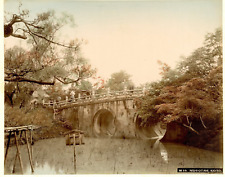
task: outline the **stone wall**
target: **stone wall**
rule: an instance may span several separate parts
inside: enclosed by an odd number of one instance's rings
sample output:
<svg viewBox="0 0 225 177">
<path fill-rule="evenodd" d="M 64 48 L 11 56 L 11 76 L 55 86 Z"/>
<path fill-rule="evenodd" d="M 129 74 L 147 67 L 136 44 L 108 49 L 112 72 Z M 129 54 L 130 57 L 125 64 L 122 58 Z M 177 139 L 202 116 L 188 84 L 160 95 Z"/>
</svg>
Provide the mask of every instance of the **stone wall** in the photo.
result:
<svg viewBox="0 0 225 177">
<path fill-rule="evenodd" d="M 91 104 L 86 106 L 82 106 L 78 107 L 78 115 L 80 127 L 80 129 L 84 130 L 88 136 L 103 136 L 126 137 L 135 137 L 135 130 L 134 115 L 136 111 L 135 110 L 133 104 L 133 100 L 127 100 L 125 101 L 117 101 L 95 104 Z"/>
</svg>

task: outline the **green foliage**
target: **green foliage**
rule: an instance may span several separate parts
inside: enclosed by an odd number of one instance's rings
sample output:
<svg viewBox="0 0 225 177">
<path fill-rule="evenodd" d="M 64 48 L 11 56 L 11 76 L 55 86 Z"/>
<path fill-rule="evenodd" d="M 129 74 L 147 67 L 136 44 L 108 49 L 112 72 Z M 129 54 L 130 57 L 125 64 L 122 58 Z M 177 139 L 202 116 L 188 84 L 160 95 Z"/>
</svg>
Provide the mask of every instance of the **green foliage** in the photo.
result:
<svg viewBox="0 0 225 177">
<path fill-rule="evenodd" d="M 182 56 L 180 61 L 175 69 L 171 69 L 166 63 L 162 63 L 161 61 L 158 61 L 161 67 L 161 71 L 162 79 L 160 82 L 164 82 L 165 87 L 166 86 L 174 85 L 182 85 L 182 83 L 186 82 L 191 79 L 195 77 L 205 77 L 216 67 L 221 65 L 222 63 L 222 29 L 218 28 L 219 29 L 216 29 L 215 33 L 209 33 L 205 36 L 204 45 L 201 47 L 197 49 L 190 55 L 186 57 Z"/>
<path fill-rule="evenodd" d="M 158 99 L 162 101 L 162 103 L 155 106 L 159 115 L 167 122 L 176 121 L 174 120 L 179 120 L 191 127 L 191 122 L 195 121 L 194 119 L 202 120 L 213 119 L 217 119 L 221 112 L 220 106 L 222 102 L 214 101 L 216 100 L 212 97 L 211 88 L 212 85 L 208 82 L 208 78 L 204 79 L 198 78 L 194 78 L 179 87 L 165 87 L 162 91 Z M 216 88 L 219 89 L 221 88 Z"/>
<path fill-rule="evenodd" d="M 6 105 L 5 106 L 5 113 L 4 117 L 5 121 L 5 126 L 9 126 L 7 127 L 14 126 L 20 126 L 34 124 L 32 125 L 37 125 L 45 127 L 46 126 L 51 126 L 53 122 L 52 123 L 52 119 L 53 113 L 52 112 L 46 109 L 41 108 L 32 110 L 29 110 L 29 107 L 20 109 L 19 107 L 13 107 L 13 108 Z"/>
<path fill-rule="evenodd" d="M 91 67 L 91 66 L 86 59 L 81 56 L 80 50 L 80 46 L 82 42 L 77 39 L 70 41 L 68 46 L 57 42 L 57 32 L 68 23 L 73 23 L 73 19 L 68 15 L 64 13 L 62 17 L 57 17 L 54 11 L 50 11 L 39 14 L 30 24 L 25 20 L 29 15 L 29 11 L 23 11 L 18 15 L 12 17 L 16 19 L 20 19 L 21 23 L 17 23 L 17 27 L 28 33 L 27 46 L 27 50 L 17 46 L 5 50 L 5 61 L 4 65 L 5 69 L 5 94 L 7 102 L 12 105 L 20 100 L 23 106 L 28 101 L 33 91 L 41 88 L 30 83 L 34 83 L 42 85 L 54 85 L 57 81 L 66 84 L 74 83 L 78 86 L 78 82 L 90 77 L 97 71 Z M 56 97 L 55 88 L 52 88 L 52 93 L 53 97 Z M 59 47 L 64 47 L 61 51 Z M 59 91 L 58 95 L 62 94 Z M 59 90 L 62 92 L 62 89 Z"/>
<path fill-rule="evenodd" d="M 14 25 L 16 27 L 15 31 L 22 31 L 28 36 L 21 37 L 23 35 L 14 35 L 14 37 L 19 37 L 23 39 L 29 38 L 26 41 L 28 45 L 25 47 L 29 48 L 27 50 L 17 47 L 12 48 L 5 51 L 5 80 L 12 82 L 34 82 L 40 84 L 54 84 L 55 77 L 59 81 L 65 83 L 77 82 L 79 80 L 85 77 L 89 77 L 95 72 L 84 58 L 83 59 L 80 53 L 80 47 L 83 42 L 77 39 L 70 41 L 68 45 L 58 42 L 57 35 L 61 28 L 62 28 L 69 23 L 73 24 L 73 20 L 70 15 L 64 13 L 62 17 L 57 17 L 54 11 L 49 11 L 39 14 L 38 14 L 36 18 L 30 21 L 25 20 L 29 17 L 29 11 L 21 11 L 18 15 L 14 14 L 8 24 Z M 63 51 L 58 47 L 64 47 Z"/>
<path fill-rule="evenodd" d="M 92 90 L 92 86 L 91 82 L 83 80 L 82 80 L 80 85 L 78 87 L 79 90 L 83 90 L 90 91 Z"/>
<path fill-rule="evenodd" d="M 211 70 L 218 66 L 222 64 L 222 31 L 221 29 L 217 29 L 215 33 L 210 33 L 206 35 L 203 47 L 201 47 L 195 50 L 191 55 L 187 57 L 183 57 L 177 68 L 178 72 L 183 75 L 187 75 L 191 78 L 196 77 L 204 77 L 208 75 Z"/>
<path fill-rule="evenodd" d="M 35 90 L 39 90 L 40 88 L 41 87 L 30 83 L 16 83 L 12 82 L 7 83 L 6 81 L 5 86 L 5 102 L 11 106 L 19 106 L 20 108 L 25 106 L 30 103 L 28 102 L 31 101 L 32 95 Z"/>
<path fill-rule="evenodd" d="M 178 122 L 190 130 L 198 134 L 199 129 L 210 127 L 210 124 L 220 124 L 222 119 L 222 42 L 221 29 L 217 29 L 215 33 L 209 33 L 205 39 L 204 46 L 197 49 L 189 57 L 183 57 L 181 61 L 175 69 L 171 69 L 168 65 L 161 63 L 162 69 L 162 80 L 153 84 L 149 92 L 148 96 L 146 96 L 139 101 L 138 112 L 144 124 L 149 124 L 152 122 L 163 121 L 168 123 L 174 121 Z M 201 124 L 201 127 L 195 126 Z"/>
<path fill-rule="evenodd" d="M 40 127 L 40 129 L 35 130 L 33 133 L 33 137 L 35 140 L 48 138 L 55 137 L 62 135 L 63 133 L 64 132 L 69 130 L 66 126 L 71 125 L 66 120 L 63 124 L 59 122 L 54 121 L 53 118 L 53 111 L 50 110 L 45 108 L 40 107 L 33 109 L 28 108 L 30 107 L 25 107 L 21 108 L 17 107 L 10 107 L 6 104 L 4 107 L 4 113 L 5 111 L 4 120 L 5 120 L 4 125 L 6 127 L 22 126 L 27 125 L 35 125 Z"/>
<path fill-rule="evenodd" d="M 124 71 L 119 71 L 121 72 L 117 72 L 112 74 L 110 79 L 108 80 L 107 84 L 106 84 L 109 89 L 110 87 L 110 90 L 115 91 L 119 91 L 124 90 L 125 86 L 127 89 L 131 89 L 134 88 L 134 84 L 133 83 L 130 79 L 131 76 Z"/>
<path fill-rule="evenodd" d="M 63 52 L 63 60 L 62 60 L 58 63 L 58 67 L 61 68 L 65 69 L 63 70 L 65 71 L 63 76 L 59 74 L 58 77 L 62 78 L 64 82 L 71 82 L 75 80 L 79 80 L 79 81 L 83 80 L 92 76 L 96 73 L 96 69 L 92 69 L 91 65 L 89 64 L 87 59 L 83 58 L 76 50 L 69 49 L 71 48 L 66 48 Z"/>
<path fill-rule="evenodd" d="M 152 124 L 150 123 L 155 123 L 160 121 L 160 116 L 157 112 L 154 106 L 161 103 L 161 101 L 157 99 L 163 86 L 163 82 L 154 82 L 152 83 L 147 85 L 149 90 L 147 95 L 142 97 L 135 100 L 135 103 L 137 107 L 139 116 L 142 120 L 142 121 L 141 125 L 146 126 Z"/>
<path fill-rule="evenodd" d="M 65 95 L 63 88 L 62 90 L 62 85 L 59 83 L 57 83 L 52 86 L 47 86 L 47 88 L 45 90 L 46 94 L 50 96 L 49 97 L 52 101 L 55 100 L 60 101 L 58 100 L 60 95 L 61 97 Z"/>
<path fill-rule="evenodd" d="M 223 55 L 222 38 L 222 30 L 223 29 L 220 28 L 216 29 L 215 33 L 208 33 L 205 38 L 204 45 L 204 46 L 206 50 L 207 54 L 211 56 L 217 64 L 217 66 L 223 65 L 222 64 Z"/>
</svg>

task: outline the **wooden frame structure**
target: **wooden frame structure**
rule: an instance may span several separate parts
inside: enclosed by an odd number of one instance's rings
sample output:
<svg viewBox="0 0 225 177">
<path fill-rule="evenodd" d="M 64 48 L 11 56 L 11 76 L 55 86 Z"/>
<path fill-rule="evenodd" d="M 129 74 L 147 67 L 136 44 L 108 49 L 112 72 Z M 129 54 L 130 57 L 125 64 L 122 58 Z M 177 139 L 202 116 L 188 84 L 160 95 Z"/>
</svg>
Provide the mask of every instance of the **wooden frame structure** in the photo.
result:
<svg viewBox="0 0 225 177">
<path fill-rule="evenodd" d="M 74 129 L 75 130 L 72 130 L 68 132 L 64 133 L 64 134 L 66 137 L 66 145 L 73 145 L 74 149 L 74 172 L 76 175 L 76 147 L 75 149 L 76 145 L 80 145 L 84 144 L 83 140 L 84 136 L 84 132 L 83 131 Z"/>
<path fill-rule="evenodd" d="M 30 164 L 32 173 L 34 172 L 34 169 L 32 159 L 33 152 L 32 151 L 32 132 L 33 130 L 38 128 L 38 127 L 31 125 L 27 125 L 27 126 L 9 127 L 5 127 L 4 130 L 5 134 L 7 138 L 7 143 L 5 155 L 4 161 L 4 165 L 5 165 L 9 148 L 11 138 L 13 137 L 15 138 L 15 142 L 17 151 L 15 157 L 14 163 L 13 165 L 13 169 L 12 173 L 15 173 L 15 169 L 17 157 L 18 157 L 19 160 L 22 173 L 23 175 L 23 167 L 20 150 L 19 144 L 20 146 L 19 142 L 24 134 L 25 134 L 25 136 L 27 147 Z M 29 135 L 28 134 L 29 131 Z M 27 137 L 29 136 L 29 138 Z M 30 138 L 30 142 L 29 140 Z"/>
</svg>

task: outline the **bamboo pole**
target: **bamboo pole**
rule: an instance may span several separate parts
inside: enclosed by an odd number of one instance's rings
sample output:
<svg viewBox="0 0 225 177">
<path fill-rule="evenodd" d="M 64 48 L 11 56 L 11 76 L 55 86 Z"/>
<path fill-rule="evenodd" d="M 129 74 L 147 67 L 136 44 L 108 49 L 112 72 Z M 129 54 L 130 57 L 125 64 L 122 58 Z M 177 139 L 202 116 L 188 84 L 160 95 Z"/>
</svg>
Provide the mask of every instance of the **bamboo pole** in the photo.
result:
<svg viewBox="0 0 225 177">
<path fill-rule="evenodd" d="M 82 136 L 81 138 L 81 133 L 78 133 L 78 135 L 79 145 L 81 145 L 82 141 L 81 140 Z"/>
<path fill-rule="evenodd" d="M 32 162 L 32 158 L 30 150 L 29 141 L 28 140 L 27 131 L 25 131 L 25 137 L 27 142 L 27 146 L 29 158 L 30 163 L 31 167 L 31 170 L 33 174 L 34 170 Z"/>
<path fill-rule="evenodd" d="M 30 130 L 30 140 L 31 148 L 30 146 L 31 150 L 31 160 L 33 156 L 32 140 L 32 136 L 33 126 Z"/>
<path fill-rule="evenodd" d="M 76 143 L 75 139 L 76 141 L 75 137 L 75 133 L 73 134 L 74 144 L 74 171 L 76 175 L 76 150 L 75 145 L 76 147 Z"/>
<path fill-rule="evenodd" d="M 17 151 L 16 157 L 17 155 L 19 159 L 19 160 L 22 173 L 23 173 L 23 167 L 20 153 L 18 141 L 16 133 L 18 132 L 14 132 L 16 145 Z M 15 161 L 16 163 L 16 159 L 15 157 Z M 21 131 L 21 133 L 22 133 L 22 132 Z"/>
<path fill-rule="evenodd" d="M 11 133 L 12 133 L 10 130 L 9 134 L 7 144 L 5 155 L 4 164 L 5 165 L 8 152 L 10 141 L 11 137 Z"/>
<path fill-rule="evenodd" d="M 18 151 L 17 150 L 15 157 L 13 167 L 12 173 L 15 173 L 16 160 L 18 155 Z"/>
<path fill-rule="evenodd" d="M 16 162 L 18 154 L 18 150 L 16 153 L 16 155 L 14 160 L 13 169 L 12 173 L 15 173 Z M 22 136 L 23 130 L 18 132 L 20 133 L 20 135 L 19 139 L 16 141 L 20 141 Z M 16 132 L 17 131 L 14 131 L 14 135 Z M 16 139 L 15 138 L 15 140 L 16 140 Z"/>
</svg>

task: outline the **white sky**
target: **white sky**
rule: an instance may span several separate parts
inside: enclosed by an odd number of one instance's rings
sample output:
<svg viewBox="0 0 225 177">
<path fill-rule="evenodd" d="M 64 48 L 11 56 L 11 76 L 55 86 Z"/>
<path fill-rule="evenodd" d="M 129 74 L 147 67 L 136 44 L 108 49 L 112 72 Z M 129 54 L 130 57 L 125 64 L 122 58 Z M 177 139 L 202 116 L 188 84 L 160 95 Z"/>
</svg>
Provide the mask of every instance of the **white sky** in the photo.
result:
<svg viewBox="0 0 225 177">
<path fill-rule="evenodd" d="M 132 76 L 133 82 L 137 85 L 142 83 L 154 81 L 160 78 L 158 60 L 165 62 L 174 67 L 179 60 L 181 55 L 187 56 L 197 48 L 201 46 L 205 35 L 209 32 L 214 32 L 215 29 L 222 26 L 222 0 L 189 0 L 133 1 L 86 1 L 64 0 L 53 0 L 49 1 L 39 0 L 22 0 L 23 8 L 28 9 L 32 15 L 51 9 L 55 10 L 58 13 L 66 11 L 74 16 L 76 27 L 70 28 L 65 28 L 62 34 L 65 39 L 69 40 L 77 37 L 85 39 L 88 43 L 82 47 L 82 52 L 85 57 L 88 58 L 93 67 L 97 67 L 99 75 L 106 79 L 113 73 L 123 70 Z M 5 11 L 17 13 L 18 5 L 18 0 L 5 0 Z M 7 38 L 5 42 L 6 47 L 15 45 L 15 39 Z"/>
</svg>

